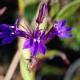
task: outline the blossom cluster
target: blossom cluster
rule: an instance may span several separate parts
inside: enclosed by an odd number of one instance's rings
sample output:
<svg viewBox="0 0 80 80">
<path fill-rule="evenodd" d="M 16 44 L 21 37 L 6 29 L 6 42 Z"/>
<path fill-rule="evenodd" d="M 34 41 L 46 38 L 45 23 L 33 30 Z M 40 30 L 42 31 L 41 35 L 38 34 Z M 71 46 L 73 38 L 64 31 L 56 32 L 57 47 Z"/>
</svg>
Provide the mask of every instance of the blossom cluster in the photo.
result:
<svg viewBox="0 0 80 80">
<path fill-rule="evenodd" d="M 66 24 L 66 20 L 54 21 L 54 25 L 52 27 L 49 32 L 47 32 L 47 28 L 45 28 L 42 30 L 41 30 L 39 25 L 42 23 L 45 16 L 47 12 L 47 3 L 43 3 L 40 7 L 38 18 L 37 17 L 36 21 L 38 25 L 35 30 L 31 29 L 29 29 L 25 31 L 22 30 L 18 28 L 17 24 L 18 24 L 19 19 L 16 20 L 14 26 L 12 26 L 5 24 L 1 24 L 0 27 L 0 38 L 2 38 L 2 45 L 7 44 L 13 42 L 16 37 L 19 36 L 17 37 L 22 37 L 26 39 L 26 41 L 24 43 L 23 48 L 25 49 L 30 48 L 31 55 L 33 56 L 37 54 L 38 54 L 38 52 L 42 53 L 44 56 L 46 52 L 46 48 L 45 44 L 49 42 L 54 36 L 57 36 L 63 38 L 70 38 L 73 36 L 68 32 L 72 30 L 72 28 L 65 25 Z"/>
</svg>

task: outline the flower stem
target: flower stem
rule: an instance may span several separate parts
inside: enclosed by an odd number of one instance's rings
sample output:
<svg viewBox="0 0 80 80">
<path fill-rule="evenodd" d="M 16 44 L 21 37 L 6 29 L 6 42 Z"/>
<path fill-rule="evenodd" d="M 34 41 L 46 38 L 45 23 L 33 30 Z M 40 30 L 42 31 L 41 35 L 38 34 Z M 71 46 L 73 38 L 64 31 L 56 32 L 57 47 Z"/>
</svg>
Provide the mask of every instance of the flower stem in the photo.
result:
<svg viewBox="0 0 80 80">
<path fill-rule="evenodd" d="M 14 73 L 16 69 L 20 59 L 20 51 L 17 51 L 12 61 L 10 66 L 4 79 L 5 80 L 11 80 Z"/>
</svg>

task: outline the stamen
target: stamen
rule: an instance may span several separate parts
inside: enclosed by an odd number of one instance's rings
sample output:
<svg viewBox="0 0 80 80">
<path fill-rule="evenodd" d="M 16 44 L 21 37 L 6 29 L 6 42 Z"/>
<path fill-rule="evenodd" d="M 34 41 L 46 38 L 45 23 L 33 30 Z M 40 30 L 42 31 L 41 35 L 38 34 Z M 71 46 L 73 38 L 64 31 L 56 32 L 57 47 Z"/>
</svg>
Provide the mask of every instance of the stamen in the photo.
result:
<svg viewBox="0 0 80 80">
<path fill-rule="evenodd" d="M 19 24 L 21 26 L 27 31 L 27 30 L 23 25 Z"/>
<path fill-rule="evenodd" d="M 25 22 L 24 23 L 27 27 L 28 31 L 32 34 L 32 29 L 27 26 Z"/>
</svg>

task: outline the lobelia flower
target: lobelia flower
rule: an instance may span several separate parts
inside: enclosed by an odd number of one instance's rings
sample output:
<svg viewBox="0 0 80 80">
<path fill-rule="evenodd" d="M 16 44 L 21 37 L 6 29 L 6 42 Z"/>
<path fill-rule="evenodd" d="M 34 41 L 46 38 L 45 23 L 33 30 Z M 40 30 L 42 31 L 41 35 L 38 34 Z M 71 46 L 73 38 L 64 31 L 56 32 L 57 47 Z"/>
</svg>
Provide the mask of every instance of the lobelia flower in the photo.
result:
<svg viewBox="0 0 80 80">
<path fill-rule="evenodd" d="M 29 48 L 30 48 L 30 50 L 32 54 L 32 56 L 33 56 L 39 52 L 40 52 L 45 55 L 46 49 L 46 48 L 45 44 L 49 42 L 53 37 L 57 35 L 58 36 L 62 38 L 71 38 L 72 36 L 73 35 L 69 34 L 69 31 L 73 29 L 71 27 L 67 27 L 65 26 L 66 22 L 66 20 L 60 20 L 62 21 L 58 21 L 54 23 L 54 27 L 52 27 L 50 31 L 47 33 L 46 34 L 47 29 L 44 29 L 42 33 L 41 34 L 41 29 L 40 31 L 39 26 L 37 27 L 35 31 L 34 30 L 32 34 L 31 35 L 33 36 L 29 37 L 29 39 L 25 41 L 24 45 L 24 49 Z M 29 34 L 30 34 L 30 33 L 29 32 Z M 37 48 L 37 49 L 36 50 L 36 48 Z"/>
<path fill-rule="evenodd" d="M 18 21 L 18 19 L 17 19 L 14 26 L 12 26 L 5 24 L 1 24 L 0 27 L 0 38 L 4 39 L 2 41 L 2 45 L 5 44 L 11 43 L 16 37 L 20 35 L 21 36 L 23 36 L 24 35 L 25 37 L 24 32 L 17 28 L 16 24 Z"/>
<path fill-rule="evenodd" d="M 65 26 L 66 22 L 66 20 L 62 20 L 60 21 L 56 21 L 54 22 L 53 33 L 54 34 L 62 38 L 69 38 L 73 36 L 68 32 L 72 30 L 72 28 L 70 27 Z"/>
<path fill-rule="evenodd" d="M 69 32 L 72 28 L 71 27 L 67 27 L 65 26 L 66 22 L 66 20 L 56 21 L 55 20 L 54 26 L 49 30 L 51 31 L 47 32 L 47 28 L 43 29 L 44 30 L 39 29 L 39 24 L 43 22 L 43 19 L 46 13 L 47 9 L 47 4 L 45 3 L 43 3 L 39 11 L 39 13 L 38 17 L 36 21 L 38 24 L 37 28 L 35 30 L 31 29 L 27 26 L 27 29 L 24 29 L 27 31 L 23 31 L 18 28 L 17 27 L 19 23 L 18 24 L 19 20 L 20 19 L 17 19 L 14 26 L 10 26 L 5 24 L 0 25 L 0 30 L 2 30 L 2 32 L 0 32 L 0 38 L 3 38 L 2 43 L 3 44 L 7 44 L 13 41 L 17 36 L 25 38 L 26 40 L 24 43 L 23 48 L 25 49 L 30 48 L 31 55 L 34 56 L 37 54 L 38 54 L 38 52 L 42 53 L 44 56 L 46 52 L 46 48 L 45 44 L 49 42 L 53 37 L 57 35 L 58 36 L 62 38 L 68 38 L 72 37 L 71 33 L 70 35 Z M 25 27 L 23 26 L 22 26 L 23 28 Z"/>
<path fill-rule="evenodd" d="M 0 32 L 0 38 L 3 38 L 2 42 L 2 46 L 3 44 L 7 44 L 13 41 L 16 37 L 16 36 L 13 31 L 14 28 L 11 28 L 14 26 L 10 26 L 5 24 L 1 24 L 0 26 L 0 30 L 3 32 Z"/>
<path fill-rule="evenodd" d="M 45 55 L 46 49 L 46 47 L 44 43 L 43 42 L 43 38 L 45 34 L 43 33 L 45 33 L 44 30 L 42 34 L 40 29 L 39 31 L 39 26 L 34 32 L 33 30 L 32 34 L 30 33 L 28 33 L 32 35 L 30 36 L 29 37 L 25 42 L 23 47 L 24 49 L 29 48 L 30 48 L 30 50 L 33 57 L 35 55 L 39 52 Z"/>
<path fill-rule="evenodd" d="M 45 36 L 45 38 L 44 36 L 45 42 L 43 43 L 47 43 L 55 36 L 57 36 L 61 38 L 71 38 L 73 36 L 69 33 L 72 29 L 73 28 L 66 26 L 65 27 L 66 21 L 67 20 L 63 20 L 59 21 L 54 21 L 54 25 L 50 30 Z M 48 36 L 48 37 L 47 38 L 47 36 Z"/>
</svg>

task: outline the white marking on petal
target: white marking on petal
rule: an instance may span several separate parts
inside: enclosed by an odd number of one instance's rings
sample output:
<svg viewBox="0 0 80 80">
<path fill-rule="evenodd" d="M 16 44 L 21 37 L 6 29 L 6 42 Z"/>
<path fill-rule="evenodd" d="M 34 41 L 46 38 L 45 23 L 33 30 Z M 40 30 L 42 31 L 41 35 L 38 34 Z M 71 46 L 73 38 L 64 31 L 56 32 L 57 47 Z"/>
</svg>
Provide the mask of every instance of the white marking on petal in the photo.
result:
<svg viewBox="0 0 80 80">
<path fill-rule="evenodd" d="M 13 34 L 14 34 L 14 32 L 10 33 Z"/>
<path fill-rule="evenodd" d="M 55 29 L 57 26 L 56 22 L 54 25 Z"/>
<path fill-rule="evenodd" d="M 12 28 L 14 28 L 14 26 L 9 26 Z"/>
<path fill-rule="evenodd" d="M 38 40 L 34 39 L 32 40 L 35 42 Z"/>
<path fill-rule="evenodd" d="M 40 37 L 38 37 L 37 41 L 40 42 Z"/>
</svg>

